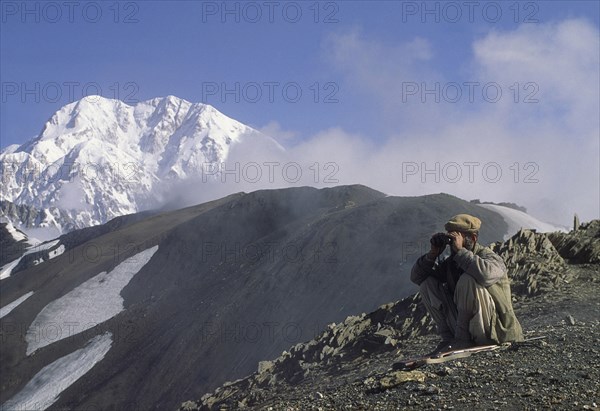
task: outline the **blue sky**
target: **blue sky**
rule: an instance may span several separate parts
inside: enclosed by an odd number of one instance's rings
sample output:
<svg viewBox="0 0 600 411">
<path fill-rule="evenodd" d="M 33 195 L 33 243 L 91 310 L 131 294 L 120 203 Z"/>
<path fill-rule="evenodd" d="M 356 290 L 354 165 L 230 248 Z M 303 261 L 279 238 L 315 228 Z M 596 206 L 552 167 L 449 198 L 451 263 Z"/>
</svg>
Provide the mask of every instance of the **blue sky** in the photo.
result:
<svg viewBox="0 0 600 411">
<path fill-rule="evenodd" d="M 72 10 L 58 2 L 2 2 L 1 36 L 2 115 L 1 122 L 2 146 L 22 142 L 37 134 L 54 111 L 74 99 L 99 91 L 106 97 L 120 97 L 131 102 L 171 94 L 196 102 L 202 101 L 214 105 L 225 114 L 258 128 L 272 121 L 305 137 L 329 127 L 338 126 L 370 133 L 377 139 L 389 132 L 375 97 L 368 95 L 331 58 L 327 45 L 332 36 L 359 31 L 363 39 L 390 47 L 419 38 L 429 43 L 434 56 L 430 62 L 450 81 L 470 80 L 465 66 L 472 57 L 472 42 L 494 30 L 510 30 L 521 24 L 537 25 L 582 16 L 598 27 L 598 1 L 500 2 L 475 2 L 470 9 L 461 2 L 430 2 L 425 6 L 420 2 L 274 2 L 270 7 L 261 2 L 203 2 L 183 1 L 177 2 L 155 1 L 120 2 L 117 8 L 114 2 L 75 2 Z M 239 93 L 221 95 L 227 88 L 235 90 L 238 83 Z M 303 97 L 294 102 L 299 85 Z M 214 95 L 209 93 L 213 84 L 219 86 Z M 419 81 L 413 78 L 398 78 L 397 81 Z M 271 89 L 275 92 L 271 102 L 268 94 Z M 354 113 L 358 113 L 362 121 L 356 122 Z M 289 95 L 283 94 L 285 84 Z"/>
<path fill-rule="evenodd" d="M 598 154 L 598 38 L 600 3 L 595 1 L 483 2 L 344 1 L 340 2 L 198 2 L 192 1 L 74 2 L 72 11 L 63 2 L 1 1 L 1 146 L 24 142 L 38 134 L 47 119 L 62 106 L 91 93 L 133 102 L 171 94 L 191 101 L 209 103 L 227 115 L 270 134 L 299 153 L 336 152 L 335 160 L 347 165 L 347 177 L 342 183 L 362 182 L 394 194 L 447 191 L 466 198 L 472 186 L 422 184 L 395 190 L 394 180 L 366 178 L 357 161 L 372 169 L 395 163 L 434 161 L 444 152 L 458 162 L 481 156 L 507 166 L 535 161 L 544 177 L 545 184 L 498 186 L 478 192 L 483 199 L 520 201 L 538 209 L 543 217 L 573 212 L 574 206 L 543 206 L 552 187 L 585 180 L 597 186 Z M 590 193 L 575 185 L 573 191 L 563 192 L 592 216 L 597 214 L 599 189 Z M 567 173 L 555 164 L 564 161 L 577 166 Z"/>
</svg>

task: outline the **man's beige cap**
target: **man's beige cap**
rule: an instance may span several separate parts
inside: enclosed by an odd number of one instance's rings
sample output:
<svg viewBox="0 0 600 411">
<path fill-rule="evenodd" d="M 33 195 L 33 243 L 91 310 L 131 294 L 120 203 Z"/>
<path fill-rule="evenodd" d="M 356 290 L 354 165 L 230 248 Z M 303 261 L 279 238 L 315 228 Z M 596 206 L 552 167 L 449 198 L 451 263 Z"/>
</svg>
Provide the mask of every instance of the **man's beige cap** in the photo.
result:
<svg viewBox="0 0 600 411">
<path fill-rule="evenodd" d="M 445 224 L 445 228 L 447 232 L 456 231 L 467 232 L 471 233 L 479 231 L 481 224 L 481 220 L 476 217 L 466 214 L 459 214 L 454 216 Z"/>
</svg>

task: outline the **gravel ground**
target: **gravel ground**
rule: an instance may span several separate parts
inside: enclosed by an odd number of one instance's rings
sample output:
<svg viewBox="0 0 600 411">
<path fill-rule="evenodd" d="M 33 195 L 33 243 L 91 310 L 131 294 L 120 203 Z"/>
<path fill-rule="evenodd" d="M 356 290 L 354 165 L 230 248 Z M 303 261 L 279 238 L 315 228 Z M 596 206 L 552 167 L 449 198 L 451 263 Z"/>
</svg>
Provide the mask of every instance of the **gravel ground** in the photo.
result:
<svg viewBox="0 0 600 411">
<path fill-rule="evenodd" d="M 599 313 L 600 277 L 597 265 L 570 266 L 575 278 L 556 291 L 515 302 L 515 309 L 528 338 L 541 336 L 545 338 L 509 348 L 500 352 L 488 352 L 441 364 L 427 365 L 412 372 L 392 372 L 390 366 L 399 358 L 423 353 L 438 342 L 435 335 L 420 336 L 407 342 L 396 351 L 360 358 L 333 368 L 313 369 L 307 378 L 295 386 L 280 386 L 275 389 L 259 393 L 260 400 L 250 407 L 233 399 L 219 408 L 226 409 L 295 410 L 339 410 L 470 409 L 503 410 L 572 409 L 598 409 L 600 404 L 600 352 Z M 399 382 L 400 377 L 409 381 Z"/>
<path fill-rule="evenodd" d="M 381 307 L 373 313 L 349 319 L 342 324 L 331 327 L 319 338 L 292 349 L 247 378 L 226 384 L 198 401 L 189 401 L 181 405 L 181 410 L 220 410 L 243 409 L 275 411 L 334 410 L 384 410 L 475 409 L 480 410 L 599 409 L 600 401 L 600 316 L 600 221 L 595 220 L 578 231 L 567 234 L 539 234 L 525 230 L 494 248 L 505 260 L 513 279 L 513 306 L 527 338 L 544 337 L 528 342 L 516 343 L 505 349 L 481 353 L 440 364 L 430 364 L 413 371 L 392 371 L 392 364 L 402 358 L 418 356 L 431 350 L 439 342 L 416 297 Z M 390 338 L 397 343 L 384 350 Z"/>
</svg>

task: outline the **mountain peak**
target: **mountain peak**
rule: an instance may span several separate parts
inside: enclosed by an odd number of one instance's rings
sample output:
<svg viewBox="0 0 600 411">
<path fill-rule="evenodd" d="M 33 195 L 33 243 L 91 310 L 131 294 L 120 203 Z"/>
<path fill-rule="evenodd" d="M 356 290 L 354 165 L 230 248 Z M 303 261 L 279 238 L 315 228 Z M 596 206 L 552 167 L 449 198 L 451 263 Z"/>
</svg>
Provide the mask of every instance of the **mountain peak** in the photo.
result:
<svg viewBox="0 0 600 411">
<path fill-rule="evenodd" d="M 16 173 L 8 179 L 5 199 L 18 204 L 28 204 L 40 209 L 59 205 L 74 212 L 73 219 L 80 222 L 81 226 L 98 224 L 120 215 L 140 211 L 152 196 L 157 184 L 167 178 L 183 179 L 201 175 L 203 163 L 224 162 L 227 158 L 232 144 L 245 140 L 247 135 L 253 135 L 251 145 L 282 149 L 273 139 L 223 114 L 210 105 L 190 102 L 172 95 L 157 97 L 130 105 L 120 100 L 91 95 L 64 106 L 53 114 L 37 137 L 18 147 L 7 147 L 0 155 L 0 163 L 9 163 L 18 170 L 33 166 L 35 170 L 33 181 L 28 173 Z"/>
</svg>

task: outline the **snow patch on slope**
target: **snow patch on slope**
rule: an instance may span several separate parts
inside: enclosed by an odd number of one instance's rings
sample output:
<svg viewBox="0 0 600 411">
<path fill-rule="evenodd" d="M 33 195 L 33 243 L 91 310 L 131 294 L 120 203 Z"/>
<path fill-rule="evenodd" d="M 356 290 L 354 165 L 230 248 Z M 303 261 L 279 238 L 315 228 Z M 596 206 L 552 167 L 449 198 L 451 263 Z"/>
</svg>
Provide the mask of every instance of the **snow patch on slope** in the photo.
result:
<svg viewBox="0 0 600 411">
<path fill-rule="evenodd" d="M 22 257 L 13 260 L 13 261 L 4 265 L 4 266 L 0 267 L 0 280 L 10 277 L 10 275 L 12 271 L 18 264 L 21 261 Z"/>
<path fill-rule="evenodd" d="M 154 246 L 125 260 L 108 273 L 102 272 L 83 283 L 58 299 L 51 302 L 42 309 L 30 326 L 26 336 L 27 346 L 27 356 L 38 349 L 64 338 L 80 333 L 101 323 L 108 320 L 125 309 L 120 292 L 151 258 L 158 249 L 158 246 Z M 51 326 L 68 331 L 59 333 L 56 337 L 51 339 L 45 332 L 43 337 L 39 331 Z"/>
<path fill-rule="evenodd" d="M 539 233 L 559 231 L 566 232 L 569 230 L 565 227 L 555 225 L 541 221 L 522 211 L 507 207 L 493 204 L 477 204 L 480 206 L 498 213 L 503 217 L 508 226 L 508 233 L 504 236 L 504 240 L 508 239 L 518 232 L 521 228 L 534 229 Z"/>
<path fill-rule="evenodd" d="M 102 360 L 111 347 L 112 343 L 112 334 L 108 332 L 90 339 L 86 346 L 51 363 L 38 372 L 18 394 L 2 405 L 1 410 L 44 410 L 51 406 L 58 398 L 61 393 L 90 370 L 97 363 Z"/>
<path fill-rule="evenodd" d="M 58 244 L 60 240 L 59 239 L 55 239 L 55 240 L 34 245 L 28 250 L 26 254 L 30 254 L 36 252 L 47 250 Z"/>
<path fill-rule="evenodd" d="M 60 245 L 58 248 L 49 252 L 49 258 L 52 259 L 64 253 L 65 249 L 65 247 L 64 245 Z"/>
<path fill-rule="evenodd" d="M 27 251 L 19 258 L 11 262 L 6 264 L 0 268 L 0 280 L 10 277 L 12 271 L 26 255 L 38 252 L 47 250 L 53 247 L 61 241 L 57 238 L 56 240 L 40 244 L 35 245 L 27 249 Z M 60 245 L 56 250 L 49 251 L 50 260 L 51 259 L 63 253 L 65 249 L 64 245 Z M 33 262 L 36 265 L 44 261 L 40 259 Z"/>
<path fill-rule="evenodd" d="M 13 238 L 16 242 L 27 240 L 27 238 L 21 231 L 16 229 L 10 221 L 8 221 L 7 224 L 6 228 L 8 232 Z"/>
<path fill-rule="evenodd" d="M 33 291 L 30 291 L 16 300 L 0 308 L 0 318 L 2 318 L 7 315 L 19 305 L 32 295 L 33 295 Z"/>
</svg>

